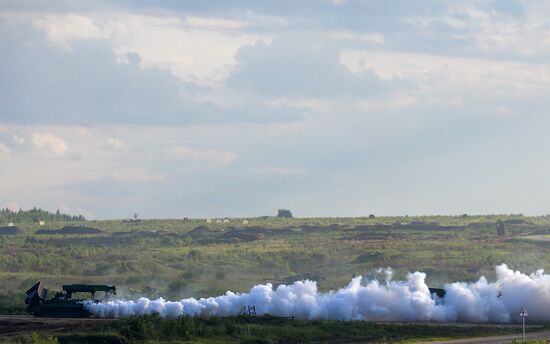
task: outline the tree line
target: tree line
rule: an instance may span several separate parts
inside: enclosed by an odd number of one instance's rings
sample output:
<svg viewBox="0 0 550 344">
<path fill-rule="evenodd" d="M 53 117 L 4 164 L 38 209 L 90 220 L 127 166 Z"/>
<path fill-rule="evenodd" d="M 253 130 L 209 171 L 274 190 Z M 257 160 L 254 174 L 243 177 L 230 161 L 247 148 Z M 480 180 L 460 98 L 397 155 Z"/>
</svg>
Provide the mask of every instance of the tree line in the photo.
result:
<svg viewBox="0 0 550 344">
<path fill-rule="evenodd" d="M 29 210 L 24 210 L 20 209 L 15 211 L 7 208 L 3 209 L 0 209 L 0 223 L 34 223 L 40 221 L 45 221 L 49 222 L 54 221 L 85 221 L 84 216 L 80 215 L 71 215 L 62 213 L 58 210 L 54 213 L 35 207 Z"/>
</svg>

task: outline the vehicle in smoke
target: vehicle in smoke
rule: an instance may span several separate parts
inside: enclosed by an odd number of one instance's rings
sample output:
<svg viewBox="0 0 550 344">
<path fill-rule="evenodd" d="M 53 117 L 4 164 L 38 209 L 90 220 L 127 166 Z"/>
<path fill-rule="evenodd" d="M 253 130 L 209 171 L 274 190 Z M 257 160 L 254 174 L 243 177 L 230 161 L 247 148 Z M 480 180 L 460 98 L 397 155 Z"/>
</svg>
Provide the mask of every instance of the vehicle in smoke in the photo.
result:
<svg viewBox="0 0 550 344">
<path fill-rule="evenodd" d="M 50 317 L 73 318 L 85 318 L 92 315 L 84 306 L 84 301 L 97 303 L 103 301 L 116 293 L 116 286 L 99 285 L 77 284 L 63 285 L 61 292 L 56 293 L 52 299 L 47 299 L 48 289 L 44 288 L 41 282 L 39 282 L 25 292 L 27 296 L 25 302 L 27 305 L 27 312 L 37 317 Z M 72 299 L 74 293 L 88 293 L 92 296 L 88 299 Z M 104 296 L 101 301 L 94 298 L 96 292 L 103 292 Z"/>
<path fill-rule="evenodd" d="M 446 291 L 445 293 L 445 289 L 439 288 L 429 288 L 430 294 L 434 294 L 441 298 L 445 297 Z"/>
</svg>

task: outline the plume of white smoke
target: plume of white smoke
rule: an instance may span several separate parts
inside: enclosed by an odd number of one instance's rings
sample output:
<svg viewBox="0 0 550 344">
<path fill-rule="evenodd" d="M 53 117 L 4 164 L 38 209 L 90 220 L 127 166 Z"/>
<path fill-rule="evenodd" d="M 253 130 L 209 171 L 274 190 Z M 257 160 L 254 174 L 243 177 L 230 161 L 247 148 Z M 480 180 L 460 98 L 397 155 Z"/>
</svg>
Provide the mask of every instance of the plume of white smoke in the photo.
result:
<svg viewBox="0 0 550 344">
<path fill-rule="evenodd" d="M 418 321 L 508 322 L 517 321 L 519 312 L 523 306 L 527 307 L 531 319 L 537 321 L 550 321 L 550 276 L 539 270 L 530 275 L 511 270 L 504 264 L 496 267 L 497 280 L 489 283 L 483 276 L 475 283 L 458 282 L 445 285 L 446 296 L 440 298 L 430 292 L 425 280 L 427 274 L 420 272 L 410 273 L 405 281 L 392 281 L 391 270 L 385 271 L 387 277 L 385 283 L 374 280 L 367 280 L 362 277 L 353 278 L 347 286 L 338 290 L 325 293 L 319 293 L 316 282 L 307 280 L 296 282 L 290 285 L 280 285 L 275 289 L 269 284 L 253 286 L 248 293 L 239 294 L 229 291 L 224 295 L 199 299 L 189 298 L 173 302 L 162 299 L 152 300 L 141 298 L 136 301 L 117 300 L 100 303 L 87 302 L 85 306 L 93 315 L 101 317 L 118 317 L 158 313 L 163 317 L 176 317 L 181 315 L 202 316 L 220 316 L 237 315 L 244 306 L 255 305 L 257 313 L 288 317 L 292 316 L 303 319 Z"/>
</svg>

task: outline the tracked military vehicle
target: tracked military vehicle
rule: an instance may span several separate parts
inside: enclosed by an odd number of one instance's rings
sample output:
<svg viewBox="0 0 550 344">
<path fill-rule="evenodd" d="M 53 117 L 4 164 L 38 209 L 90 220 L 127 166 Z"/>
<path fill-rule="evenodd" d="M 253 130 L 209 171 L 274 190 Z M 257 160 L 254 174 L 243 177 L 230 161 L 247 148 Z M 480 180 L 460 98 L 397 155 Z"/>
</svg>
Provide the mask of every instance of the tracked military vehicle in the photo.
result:
<svg viewBox="0 0 550 344">
<path fill-rule="evenodd" d="M 97 302 L 103 301 L 111 296 L 116 294 L 116 286 L 98 285 L 78 284 L 62 285 L 62 291 L 55 293 L 54 297 L 50 299 L 47 298 L 48 290 L 44 287 L 40 281 L 26 292 L 27 296 L 25 302 L 27 305 L 27 312 L 37 317 L 83 318 L 90 317 L 91 313 L 84 307 L 84 301 Z M 84 293 L 91 294 L 91 297 L 86 299 L 72 299 L 74 293 Z M 101 301 L 94 298 L 96 292 L 103 292 L 104 296 Z"/>
</svg>

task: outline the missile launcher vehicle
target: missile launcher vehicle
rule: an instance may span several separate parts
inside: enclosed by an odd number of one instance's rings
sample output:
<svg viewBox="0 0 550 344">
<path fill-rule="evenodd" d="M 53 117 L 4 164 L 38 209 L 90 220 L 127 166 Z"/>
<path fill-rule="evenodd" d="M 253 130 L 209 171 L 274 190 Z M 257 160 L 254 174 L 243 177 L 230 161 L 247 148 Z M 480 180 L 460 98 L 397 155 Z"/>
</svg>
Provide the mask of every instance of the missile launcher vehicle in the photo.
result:
<svg viewBox="0 0 550 344">
<path fill-rule="evenodd" d="M 99 285 L 77 284 L 63 285 L 61 292 L 55 293 L 54 297 L 50 299 L 47 298 L 48 290 L 44 288 L 41 282 L 39 282 L 25 292 L 27 296 L 25 302 L 27 305 L 27 312 L 37 317 L 83 318 L 91 317 L 91 313 L 84 307 L 84 302 L 98 302 L 103 301 L 111 296 L 116 294 L 116 286 Z M 80 298 L 72 298 L 74 293 L 84 293 L 91 294 L 91 297 L 86 299 Z M 94 298 L 96 292 L 103 292 L 104 296 L 101 301 Z"/>
</svg>

